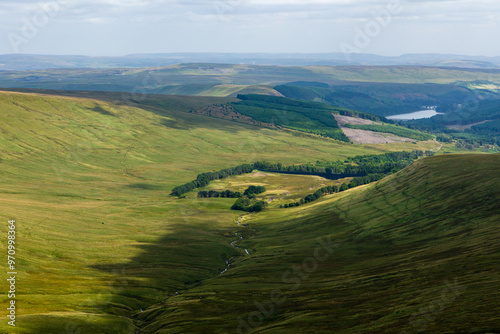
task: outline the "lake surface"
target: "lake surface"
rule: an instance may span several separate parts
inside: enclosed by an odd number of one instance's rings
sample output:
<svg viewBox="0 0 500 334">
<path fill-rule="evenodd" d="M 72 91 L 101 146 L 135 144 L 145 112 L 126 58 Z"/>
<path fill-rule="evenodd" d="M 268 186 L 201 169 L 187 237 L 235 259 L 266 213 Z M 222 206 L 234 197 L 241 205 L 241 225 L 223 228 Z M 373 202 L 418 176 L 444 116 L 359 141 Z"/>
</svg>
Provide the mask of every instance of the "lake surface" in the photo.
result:
<svg viewBox="0 0 500 334">
<path fill-rule="evenodd" d="M 443 113 L 439 113 L 432 109 L 427 109 L 429 110 L 424 110 L 405 114 L 395 115 L 386 117 L 387 119 L 396 120 L 413 120 L 417 119 L 430 118 L 436 115 L 442 114 Z"/>
</svg>

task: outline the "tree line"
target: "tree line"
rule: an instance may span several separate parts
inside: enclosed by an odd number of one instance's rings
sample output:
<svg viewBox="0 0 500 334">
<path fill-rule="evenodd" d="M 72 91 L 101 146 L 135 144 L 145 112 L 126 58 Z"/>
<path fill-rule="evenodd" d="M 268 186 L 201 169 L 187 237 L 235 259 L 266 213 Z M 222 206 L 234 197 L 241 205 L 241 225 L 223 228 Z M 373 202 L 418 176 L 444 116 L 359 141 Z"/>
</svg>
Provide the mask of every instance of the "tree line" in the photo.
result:
<svg viewBox="0 0 500 334">
<path fill-rule="evenodd" d="M 242 195 L 239 191 L 234 192 L 230 190 L 218 191 L 214 190 L 204 191 L 199 191 L 197 197 L 200 198 L 239 198 L 243 196 L 247 196 L 249 198 L 255 198 L 255 196 L 266 191 L 266 188 L 262 186 L 257 186 L 251 185 L 245 190 Z"/>
<path fill-rule="evenodd" d="M 401 169 L 407 166 L 420 157 L 435 154 L 429 151 L 425 152 L 417 150 L 411 152 L 393 152 L 380 155 L 366 155 L 349 158 L 344 161 L 324 162 L 318 162 L 314 165 L 310 164 L 294 165 L 286 166 L 279 162 L 274 163 L 263 161 L 254 163 L 254 168 L 259 170 L 271 172 L 316 175 L 331 179 L 335 179 L 347 177 L 361 177 L 370 174 L 383 174 L 392 173 Z"/>
<path fill-rule="evenodd" d="M 175 187 L 171 192 L 171 195 L 176 196 L 180 196 L 188 192 L 197 188 L 206 186 L 211 182 L 209 181 L 225 178 L 229 176 L 245 174 L 246 173 L 250 173 L 255 167 L 251 164 L 244 164 L 238 166 L 221 170 L 217 172 L 211 172 L 199 174 L 196 179 L 180 186 Z"/>
<path fill-rule="evenodd" d="M 370 174 L 391 174 L 404 168 L 420 157 L 435 154 L 429 150 L 425 152 L 416 150 L 411 152 L 393 152 L 380 155 L 367 155 L 348 158 L 344 161 L 322 162 L 316 162 L 316 164 L 289 165 L 287 166 L 280 162 L 274 163 L 263 161 L 258 161 L 252 164 L 245 164 L 234 167 L 221 170 L 217 172 L 211 172 L 199 174 L 195 180 L 174 188 L 170 194 L 174 196 L 180 196 L 194 189 L 208 185 L 210 181 L 224 178 L 235 175 L 239 175 L 252 172 L 255 169 L 271 172 L 322 176 L 328 179 L 336 179 L 348 177 L 354 177 L 358 178 L 367 176 Z M 212 197 L 217 197 L 214 192 L 211 196 L 204 193 L 199 196 Z"/>
<path fill-rule="evenodd" d="M 242 196 L 240 192 L 234 192 L 230 190 L 219 191 L 211 190 L 209 191 L 199 191 L 197 197 L 200 198 L 238 198 Z"/>
</svg>

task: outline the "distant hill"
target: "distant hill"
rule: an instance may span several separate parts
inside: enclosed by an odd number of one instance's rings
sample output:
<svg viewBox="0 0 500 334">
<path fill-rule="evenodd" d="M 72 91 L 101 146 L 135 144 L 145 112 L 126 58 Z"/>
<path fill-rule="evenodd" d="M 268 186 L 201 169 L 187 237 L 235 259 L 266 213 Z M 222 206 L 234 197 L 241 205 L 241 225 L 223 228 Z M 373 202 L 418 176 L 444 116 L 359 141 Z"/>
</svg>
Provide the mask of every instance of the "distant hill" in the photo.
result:
<svg viewBox="0 0 500 334">
<path fill-rule="evenodd" d="M 134 54 L 125 56 L 105 57 L 92 57 L 80 55 L 67 55 L 62 56 L 50 55 L 12 54 L 0 55 L 0 70 L 34 70 L 56 68 L 126 68 L 159 67 L 182 63 L 210 63 L 259 65 L 316 66 L 328 65 L 333 66 L 344 65 L 393 66 L 398 65 L 460 67 L 467 68 L 500 68 L 500 57 L 471 56 L 443 54 L 410 54 L 392 57 L 369 54 L 352 54 L 346 55 L 342 53 L 299 53 L 287 54 L 251 53 L 160 53 L 156 54 Z"/>
<path fill-rule="evenodd" d="M 368 95 L 375 94 L 372 102 L 377 105 L 377 99 L 381 93 L 384 99 L 390 98 L 397 102 L 405 101 L 406 105 L 402 111 L 418 108 L 421 104 L 432 103 L 445 97 L 445 93 L 449 90 L 448 98 L 459 104 L 465 93 L 473 97 L 476 91 L 497 91 L 500 80 L 500 69 L 475 69 L 411 66 L 269 66 L 193 63 L 161 67 L 98 69 L 53 69 L 25 71 L 0 71 L 0 87 L 9 88 L 22 88 L 124 92 L 147 94 L 197 95 L 202 96 L 235 96 L 241 93 L 256 93 L 272 95 L 281 95 L 272 87 L 292 83 L 305 89 L 314 89 L 318 91 L 330 88 Z M 411 86 L 402 84 L 425 85 L 429 84 L 452 85 L 458 87 L 444 86 Z M 434 89 L 437 94 L 436 98 L 429 95 Z M 358 94 L 360 101 L 367 100 L 362 95 Z M 314 97 L 324 98 L 322 93 Z M 390 96 L 391 89 L 397 92 Z M 355 106 L 339 104 L 351 108 Z M 399 91 L 405 95 L 399 96 Z M 413 90 L 413 94 L 406 94 Z"/>
<path fill-rule="evenodd" d="M 365 83 L 325 86 L 320 86 L 316 84 L 307 86 L 303 83 L 292 83 L 273 87 L 276 91 L 289 98 L 311 101 L 322 101 L 336 106 L 353 109 L 382 116 L 387 116 L 420 110 L 430 106 L 442 108 L 473 98 L 476 94 L 468 88 L 449 84 L 420 84 L 398 83 Z M 490 92 L 489 96 L 497 96 L 497 93 Z M 484 94 L 489 93 L 485 90 Z"/>
</svg>

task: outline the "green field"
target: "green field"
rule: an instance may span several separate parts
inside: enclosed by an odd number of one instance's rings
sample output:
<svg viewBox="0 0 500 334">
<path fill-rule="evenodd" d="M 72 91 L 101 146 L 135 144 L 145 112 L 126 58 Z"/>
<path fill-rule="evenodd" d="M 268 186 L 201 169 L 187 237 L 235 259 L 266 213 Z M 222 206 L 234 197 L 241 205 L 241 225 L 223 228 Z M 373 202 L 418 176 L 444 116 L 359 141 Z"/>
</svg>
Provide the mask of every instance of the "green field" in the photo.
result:
<svg viewBox="0 0 500 334">
<path fill-rule="evenodd" d="M 354 145 L 306 134 L 268 129 L 191 114 L 186 111 L 222 101 L 216 98 L 164 96 L 134 98 L 128 94 L 78 93 L 86 98 L 14 93 L 0 93 L 0 175 L 2 182 L 0 186 L 2 233 L 6 235 L 8 219 L 15 219 L 17 226 L 18 313 L 16 333 L 88 333 L 134 333 L 137 323 L 129 318 L 179 292 L 186 291 L 206 280 L 215 278 L 224 267 L 226 258 L 241 255 L 242 251 L 230 246 L 231 237 L 238 229 L 235 221 L 239 214 L 228 209 L 235 200 L 200 201 L 192 198 L 179 199 L 168 196 L 173 187 L 191 180 L 198 174 L 260 160 L 277 161 L 289 164 L 336 160 L 359 155 L 418 149 L 431 150 L 440 147 L 436 142 L 404 143 L 381 145 Z M 9 331 L 6 322 L 1 322 L 0 331 Z M 6 281 L 0 286 L 7 292 Z M 2 304 L 8 302 L 4 294 Z M 308 192 L 309 188 L 295 192 Z"/>
</svg>

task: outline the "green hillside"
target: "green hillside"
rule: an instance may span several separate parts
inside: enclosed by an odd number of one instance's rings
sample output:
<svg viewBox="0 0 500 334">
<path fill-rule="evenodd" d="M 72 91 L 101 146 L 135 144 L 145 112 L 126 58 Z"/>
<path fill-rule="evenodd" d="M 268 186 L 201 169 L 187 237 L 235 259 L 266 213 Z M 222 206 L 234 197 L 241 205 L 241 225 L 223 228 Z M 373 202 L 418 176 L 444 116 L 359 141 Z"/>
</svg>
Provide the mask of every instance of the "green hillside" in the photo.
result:
<svg viewBox="0 0 500 334">
<path fill-rule="evenodd" d="M 16 333 L 136 333 L 138 322 L 132 320 L 138 312 L 216 276 L 224 267 L 226 258 L 240 256 L 243 251 L 232 247 L 230 238 L 238 229 L 235 223 L 238 214 L 229 209 L 235 200 L 204 201 L 193 198 L 178 199 L 168 195 L 175 186 L 192 180 L 197 174 L 257 161 L 278 161 L 288 164 L 305 164 L 317 161 L 332 161 L 360 155 L 398 151 L 435 150 L 440 146 L 434 141 L 372 145 L 354 145 L 316 136 L 258 127 L 187 113 L 191 109 L 232 101 L 216 98 L 85 92 L 68 92 L 65 97 L 30 93 L 0 92 L 0 206 L 1 232 L 6 235 L 8 220 L 15 219 L 17 226 L 18 313 Z M 288 177 L 303 194 L 310 191 L 297 178 Z M 9 332 L 6 322 L 1 322 L 0 332 Z M 0 288 L 9 291 L 5 279 Z M 3 306 L 9 300 L 2 295 Z M 3 242 L 2 251 L 7 251 Z"/>
<path fill-rule="evenodd" d="M 243 115 L 251 117 L 253 120 L 281 127 L 319 135 L 342 141 L 350 142 L 337 122 L 334 115 L 340 115 L 361 118 L 366 120 L 379 122 L 381 124 L 344 124 L 344 127 L 386 133 L 422 141 L 431 140 L 435 138 L 434 136 L 417 130 L 413 130 L 397 125 L 389 124 L 387 119 L 374 115 L 329 105 L 324 103 L 304 101 L 276 96 L 258 95 L 253 94 L 247 95 L 238 94 L 237 97 L 240 101 L 230 103 L 235 111 Z"/>
<path fill-rule="evenodd" d="M 412 128 L 436 133 L 441 141 L 446 142 L 455 142 L 457 147 L 470 149 L 485 148 L 497 148 L 500 144 L 500 99 L 490 99 L 480 100 L 470 99 L 467 104 L 459 105 L 451 105 L 444 109 L 445 114 L 426 119 L 398 122 Z"/>
<path fill-rule="evenodd" d="M 219 96 L 224 97 L 228 96 L 235 97 L 239 94 L 254 94 L 269 95 L 280 96 L 280 93 L 274 90 L 272 86 L 262 85 L 228 85 L 222 84 L 220 85 L 216 85 L 209 89 L 202 92 L 198 95 L 205 96 Z"/>
<path fill-rule="evenodd" d="M 349 140 L 344 134 L 338 125 L 332 113 L 338 113 L 345 110 L 318 103 L 311 103 L 288 99 L 282 97 L 258 95 L 238 95 L 237 97 L 242 101 L 232 103 L 232 106 L 240 113 L 262 122 L 272 124 L 291 129 L 309 133 L 313 133 L 338 140 L 349 142 Z"/>
<path fill-rule="evenodd" d="M 309 101 L 322 101 L 337 106 L 361 111 L 382 116 L 386 116 L 421 110 L 426 106 L 437 106 L 441 111 L 448 112 L 452 106 L 491 97 L 498 98 L 498 94 L 492 91 L 484 90 L 478 91 L 452 84 L 415 84 L 392 82 L 349 83 L 349 85 L 311 86 L 306 81 L 276 86 L 275 89 L 285 97 Z"/>
<path fill-rule="evenodd" d="M 500 310 L 498 284 L 500 277 L 497 268 L 500 255 L 498 223 L 500 219 L 500 155 L 455 155 L 426 158 L 394 175 L 376 183 L 326 197 L 318 202 L 287 210 L 271 209 L 244 219 L 245 227 L 240 227 L 237 232 L 245 237 L 237 245 L 250 250 L 250 255 L 241 255 L 233 260 L 228 271 L 218 277 L 209 279 L 138 314 L 144 325 L 143 330 L 154 333 L 401 333 L 496 333 L 500 331 Z M 209 203 L 216 203 L 219 199 L 210 199 Z"/>
</svg>

